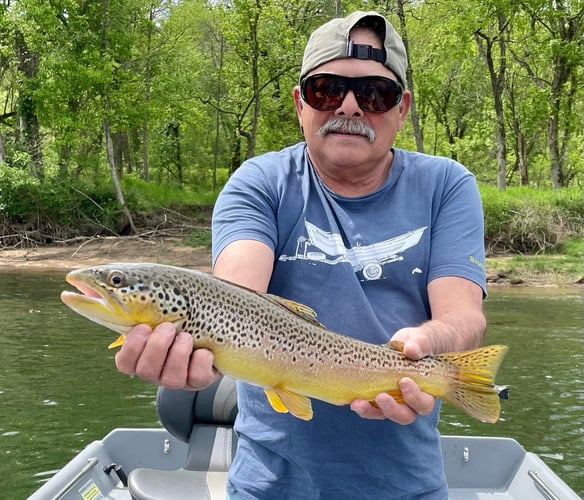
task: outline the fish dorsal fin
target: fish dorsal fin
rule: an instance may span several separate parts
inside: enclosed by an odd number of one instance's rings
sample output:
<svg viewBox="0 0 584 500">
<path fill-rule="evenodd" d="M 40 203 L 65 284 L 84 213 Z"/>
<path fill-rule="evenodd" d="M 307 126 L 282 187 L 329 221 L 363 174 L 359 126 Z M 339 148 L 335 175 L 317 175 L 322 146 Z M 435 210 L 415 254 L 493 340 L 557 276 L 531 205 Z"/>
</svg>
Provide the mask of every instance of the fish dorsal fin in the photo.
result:
<svg viewBox="0 0 584 500">
<path fill-rule="evenodd" d="M 303 319 L 315 325 L 319 326 L 323 326 L 317 319 L 317 314 L 314 310 L 307 306 L 300 303 L 271 294 L 263 294 L 264 297 L 272 302 L 279 304 Z"/>
<path fill-rule="evenodd" d="M 314 310 L 307 306 L 289 299 L 284 298 L 270 293 L 262 293 L 246 287 L 215 276 L 213 276 L 213 279 L 220 281 L 230 286 L 238 288 L 261 296 L 271 302 L 281 306 L 305 320 L 317 326 L 324 327 L 317 319 L 317 314 Z"/>
<path fill-rule="evenodd" d="M 307 421 L 312 419 L 313 414 L 311 402 L 308 397 L 280 388 L 265 388 L 264 390 L 270 404 L 274 410 L 280 413 L 285 413 L 289 412 L 296 417 Z"/>
</svg>

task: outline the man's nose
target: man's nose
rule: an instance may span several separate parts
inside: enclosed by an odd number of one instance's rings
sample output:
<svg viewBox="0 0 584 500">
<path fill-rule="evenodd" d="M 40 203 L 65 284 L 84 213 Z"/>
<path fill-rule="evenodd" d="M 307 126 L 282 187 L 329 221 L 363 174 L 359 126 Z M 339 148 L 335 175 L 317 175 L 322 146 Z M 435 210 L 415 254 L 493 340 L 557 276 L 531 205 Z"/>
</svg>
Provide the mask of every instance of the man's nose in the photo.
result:
<svg viewBox="0 0 584 500">
<path fill-rule="evenodd" d="M 336 110 L 335 114 L 343 116 L 348 116 L 352 117 L 359 116 L 363 116 L 363 112 L 359 106 L 355 95 L 353 90 L 349 90 L 345 96 L 342 102 L 340 107 Z"/>
</svg>

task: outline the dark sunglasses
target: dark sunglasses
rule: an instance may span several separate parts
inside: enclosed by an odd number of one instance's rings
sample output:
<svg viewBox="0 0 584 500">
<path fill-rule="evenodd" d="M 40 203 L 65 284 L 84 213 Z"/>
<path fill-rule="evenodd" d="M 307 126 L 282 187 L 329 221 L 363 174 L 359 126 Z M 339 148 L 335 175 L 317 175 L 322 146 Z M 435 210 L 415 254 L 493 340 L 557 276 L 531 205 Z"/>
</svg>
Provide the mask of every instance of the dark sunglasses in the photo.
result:
<svg viewBox="0 0 584 500">
<path fill-rule="evenodd" d="M 302 99 L 313 108 L 320 111 L 330 111 L 339 109 L 349 90 L 353 91 L 357 102 L 361 110 L 372 113 L 383 113 L 388 111 L 401 101 L 403 89 L 397 81 L 380 76 L 348 77 L 324 73 L 310 76 L 301 81 L 300 90 Z"/>
</svg>

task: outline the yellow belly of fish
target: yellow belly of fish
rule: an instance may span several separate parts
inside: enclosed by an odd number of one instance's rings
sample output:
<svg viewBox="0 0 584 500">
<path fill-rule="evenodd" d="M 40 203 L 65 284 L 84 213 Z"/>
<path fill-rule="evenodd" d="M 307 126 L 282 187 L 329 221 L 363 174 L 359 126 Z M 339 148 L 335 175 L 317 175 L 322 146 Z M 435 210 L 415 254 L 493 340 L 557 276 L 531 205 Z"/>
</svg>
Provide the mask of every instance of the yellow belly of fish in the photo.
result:
<svg viewBox="0 0 584 500">
<path fill-rule="evenodd" d="M 403 402 L 398 385 L 398 380 L 407 375 L 415 379 L 419 385 L 435 394 L 442 392 L 436 380 L 419 378 L 414 373 L 391 370 L 378 370 L 366 369 L 346 363 L 340 363 L 334 366 L 314 363 L 309 364 L 305 361 L 292 362 L 284 359 L 274 359 L 269 362 L 256 350 L 220 348 L 216 346 L 206 346 L 214 351 L 214 364 L 219 371 L 233 377 L 264 388 L 271 406 L 278 412 L 289 412 L 297 417 L 307 420 L 313 417 L 309 398 L 315 398 L 339 406 L 349 404 L 356 399 L 364 399 L 372 402 L 378 394 L 385 392 L 395 397 L 399 402 Z"/>
</svg>

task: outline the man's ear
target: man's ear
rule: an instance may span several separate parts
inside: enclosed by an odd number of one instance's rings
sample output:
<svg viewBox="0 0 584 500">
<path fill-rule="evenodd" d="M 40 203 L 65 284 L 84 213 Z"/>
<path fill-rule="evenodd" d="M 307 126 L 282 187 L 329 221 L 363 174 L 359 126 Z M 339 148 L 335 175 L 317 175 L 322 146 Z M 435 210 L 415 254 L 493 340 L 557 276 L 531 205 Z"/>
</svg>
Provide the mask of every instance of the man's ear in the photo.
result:
<svg viewBox="0 0 584 500">
<path fill-rule="evenodd" d="M 299 86 L 295 86 L 292 92 L 295 106 L 297 114 L 299 121 L 300 121 L 301 114 L 304 106 L 304 103 L 300 95 L 300 88 Z"/>
<path fill-rule="evenodd" d="M 406 120 L 407 115 L 409 111 L 411 103 L 411 94 L 409 90 L 405 90 L 402 97 L 402 100 L 398 106 L 400 118 L 399 126 L 398 130 L 401 130 Z"/>
</svg>

